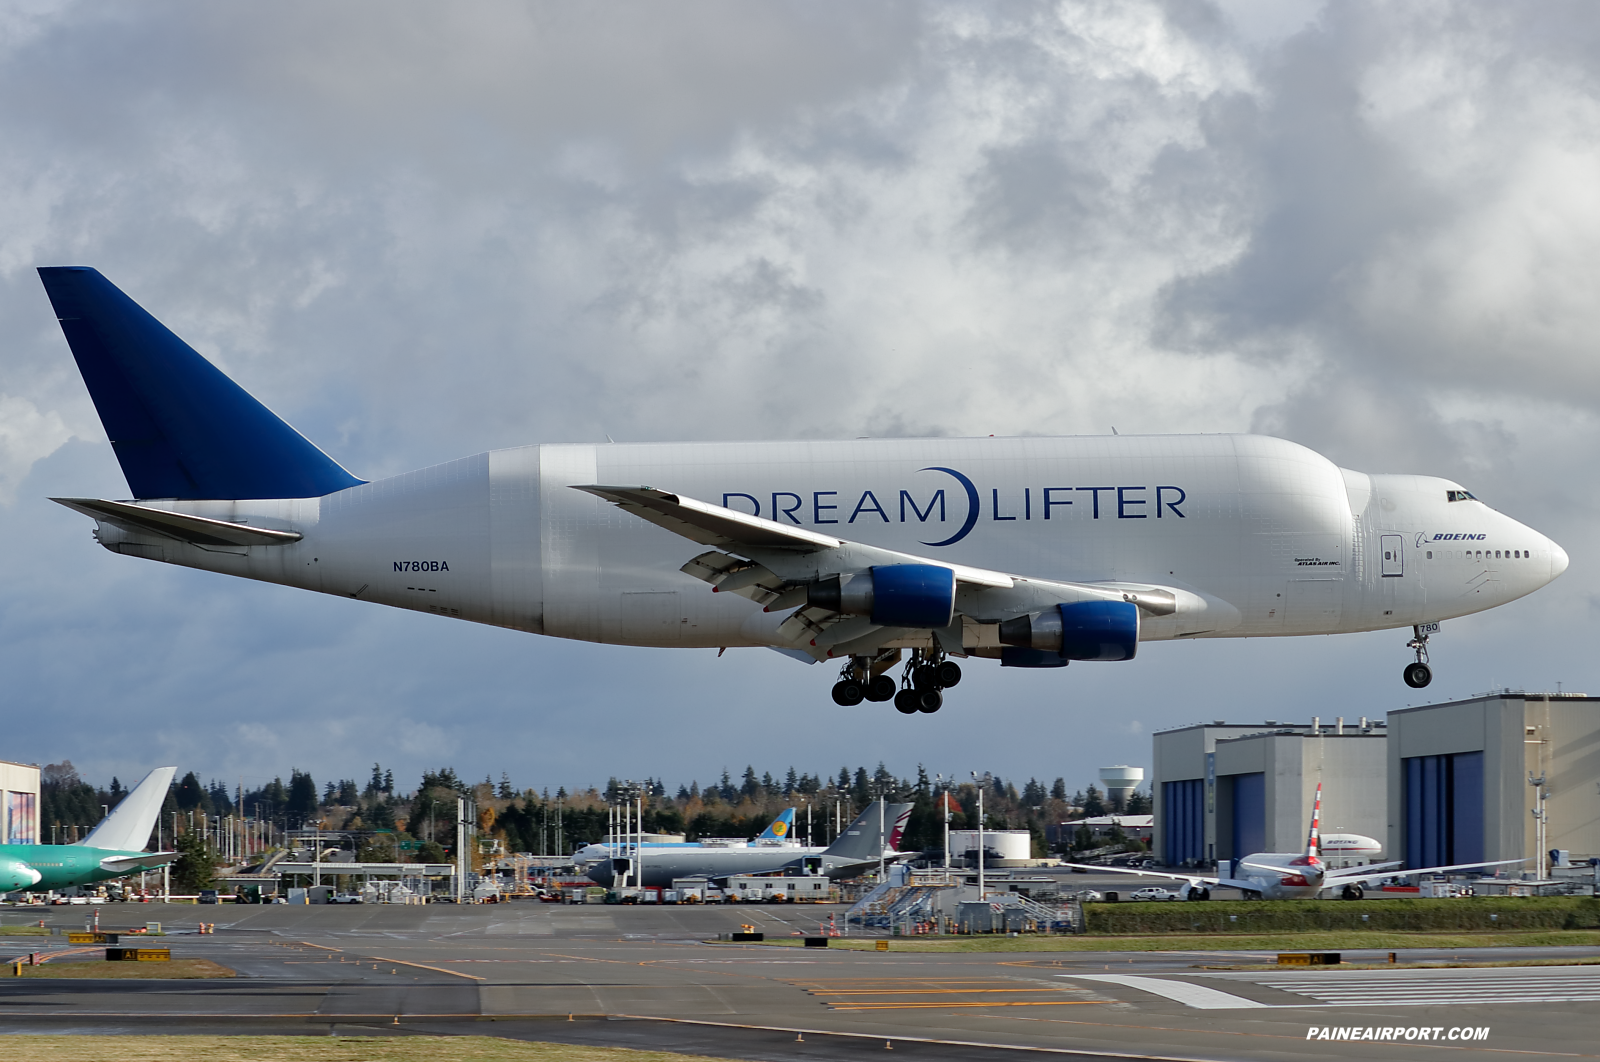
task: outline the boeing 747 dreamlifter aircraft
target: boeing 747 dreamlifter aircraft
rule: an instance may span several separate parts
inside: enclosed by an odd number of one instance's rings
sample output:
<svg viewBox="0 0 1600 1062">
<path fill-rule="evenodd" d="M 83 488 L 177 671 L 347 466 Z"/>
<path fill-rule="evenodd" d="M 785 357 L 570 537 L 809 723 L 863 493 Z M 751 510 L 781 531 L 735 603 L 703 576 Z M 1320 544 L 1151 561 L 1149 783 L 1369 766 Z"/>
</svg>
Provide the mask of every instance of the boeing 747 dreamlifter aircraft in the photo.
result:
<svg viewBox="0 0 1600 1062">
<path fill-rule="evenodd" d="M 1404 679 L 1412 688 L 1428 685 L 1427 640 L 1442 620 L 1483 611 L 1532 593 L 1565 571 L 1569 558 L 1551 539 L 1485 505 L 1459 484 L 1430 476 L 1355 473 L 1294 442 L 1248 434 L 529 446 L 489 452 L 369 483 L 356 478 L 272 413 L 90 267 L 47 267 L 39 273 L 128 482 L 134 500 L 56 499 L 96 520 L 98 542 L 115 552 L 550 636 L 639 646 L 773 648 L 808 661 L 839 661 L 836 702 L 893 701 L 901 713 L 935 712 L 962 674 L 954 658 L 987 657 L 1011 667 L 1063 667 L 1071 661 L 1131 661 L 1141 640 L 1326 634 L 1412 627 Z M 910 652 L 900 680 L 887 673 Z"/>
</svg>

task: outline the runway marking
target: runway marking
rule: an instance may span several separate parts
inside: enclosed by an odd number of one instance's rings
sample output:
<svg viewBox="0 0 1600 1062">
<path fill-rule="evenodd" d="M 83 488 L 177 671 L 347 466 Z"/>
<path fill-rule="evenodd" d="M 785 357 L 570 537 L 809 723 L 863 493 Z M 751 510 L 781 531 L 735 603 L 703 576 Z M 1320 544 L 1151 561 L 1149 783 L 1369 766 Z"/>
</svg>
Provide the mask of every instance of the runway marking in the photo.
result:
<svg viewBox="0 0 1600 1062">
<path fill-rule="evenodd" d="M 841 995 L 866 994 L 881 995 L 914 994 L 922 995 L 948 993 L 957 994 L 1042 992 L 1087 991 L 1081 988 L 1052 986 L 1036 988 L 990 988 L 968 989 L 951 988 L 929 989 L 810 989 L 812 995 Z"/>
<path fill-rule="evenodd" d="M 1187 982 L 1132 975 L 1110 974 L 1071 974 L 1066 976 L 1108 983 L 1119 984 L 1179 1002 L 1191 1008 L 1208 1010 L 1269 1008 L 1273 1005 Z"/>
<path fill-rule="evenodd" d="M 425 969 L 475 981 L 486 981 L 486 978 L 458 971 L 449 970 L 441 967 L 378 956 L 371 956 L 381 962 L 387 962 Z"/>
<path fill-rule="evenodd" d="M 901 1003 L 889 1002 L 879 1003 L 866 1001 L 829 1003 L 830 1009 L 840 1011 L 909 1009 L 984 1008 L 1038 1006 L 1094 1005 L 1115 1002 L 1107 1000 L 1058 1000 L 1054 1001 L 973 1001 L 911 1002 Z"/>
<path fill-rule="evenodd" d="M 1290 977 L 1253 981 L 1264 986 L 1319 1001 L 1324 1006 L 1380 1006 L 1467 1005 L 1497 1003 L 1556 1003 L 1600 1000 L 1600 973 L 1545 972 L 1535 968 L 1511 968 L 1488 973 L 1459 974 L 1396 972 L 1330 974 L 1325 977 Z"/>
</svg>

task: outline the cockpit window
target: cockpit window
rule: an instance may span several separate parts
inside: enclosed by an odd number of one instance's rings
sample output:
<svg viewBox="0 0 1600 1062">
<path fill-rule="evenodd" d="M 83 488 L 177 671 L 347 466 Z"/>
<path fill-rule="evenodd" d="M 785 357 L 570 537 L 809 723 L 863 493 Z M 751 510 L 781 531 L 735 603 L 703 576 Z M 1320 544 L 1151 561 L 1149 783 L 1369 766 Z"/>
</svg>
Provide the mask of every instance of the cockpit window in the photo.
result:
<svg viewBox="0 0 1600 1062">
<path fill-rule="evenodd" d="M 1470 500 L 1477 500 L 1474 495 L 1465 490 L 1459 490 L 1453 489 L 1447 491 L 1447 502 L 1454 502 Z"/>
</svg>

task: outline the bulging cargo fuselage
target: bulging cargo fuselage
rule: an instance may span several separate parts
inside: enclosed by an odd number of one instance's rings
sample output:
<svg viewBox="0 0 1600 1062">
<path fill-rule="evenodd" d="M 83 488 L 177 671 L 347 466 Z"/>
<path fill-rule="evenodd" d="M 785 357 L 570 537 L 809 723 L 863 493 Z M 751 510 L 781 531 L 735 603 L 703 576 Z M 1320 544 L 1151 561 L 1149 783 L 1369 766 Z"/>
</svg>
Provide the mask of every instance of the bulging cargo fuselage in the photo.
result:
<svg viewBox="0 0 1600 1062">
<path fill-rule="evenodd" d="M 290 545 L 202 545 L 101 524 L 98 538 L 113 551 L 419 611 L 558 637 L 629 645 L 701 647 L 772 645 L 781 618 L 742 596 L 717 592 L 679 568 L 696 552 L 681 539 L 573 487 L 593 483 L 651 483 L 756 516 L 910 554 L 1054 582 L 1167 585 L 1194 595 L 1187 608 L 1141 619 L 1140 640 L 1342 633 L 1426 624 L 1483 611 L 1533 592 L 1565 570 L 1567 555 L 1550 539 L 1467 495 L 1461 485 L 1435 477 L 1351 473 L 1301 445 L 1261 436 L 1201 435 L 668 444 L 545 445 L 490 452 L 309 499 L 163 502 L 144 498 L 141 505 L 302 534 Z M 966 641 L 974 651 L 998 644 L 986 624 L 967 624 Z"/>
</svg>

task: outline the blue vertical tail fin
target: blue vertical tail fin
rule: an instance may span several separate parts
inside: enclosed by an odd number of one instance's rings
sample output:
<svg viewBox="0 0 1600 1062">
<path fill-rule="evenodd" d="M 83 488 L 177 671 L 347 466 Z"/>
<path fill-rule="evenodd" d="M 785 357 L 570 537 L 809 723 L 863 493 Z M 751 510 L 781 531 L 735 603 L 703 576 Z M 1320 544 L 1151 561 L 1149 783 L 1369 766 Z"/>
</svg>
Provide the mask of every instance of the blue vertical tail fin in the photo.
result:
<svg viewBox="0 0 1600 1062">
<path fill-rule="evenodd" d="M 755 840 L 761 841 L 766 840 L 788 840 L 792 834 L 796 809 L 791 807 L 784 810 Z"/>
<path fill-rule="evenodd" d="M 44 267 L 38 272 L 135 499 L 261 499 L 321 496 L 362 483 L 221 372 L 94 269 L 86 267 Z"/>
</svg>

